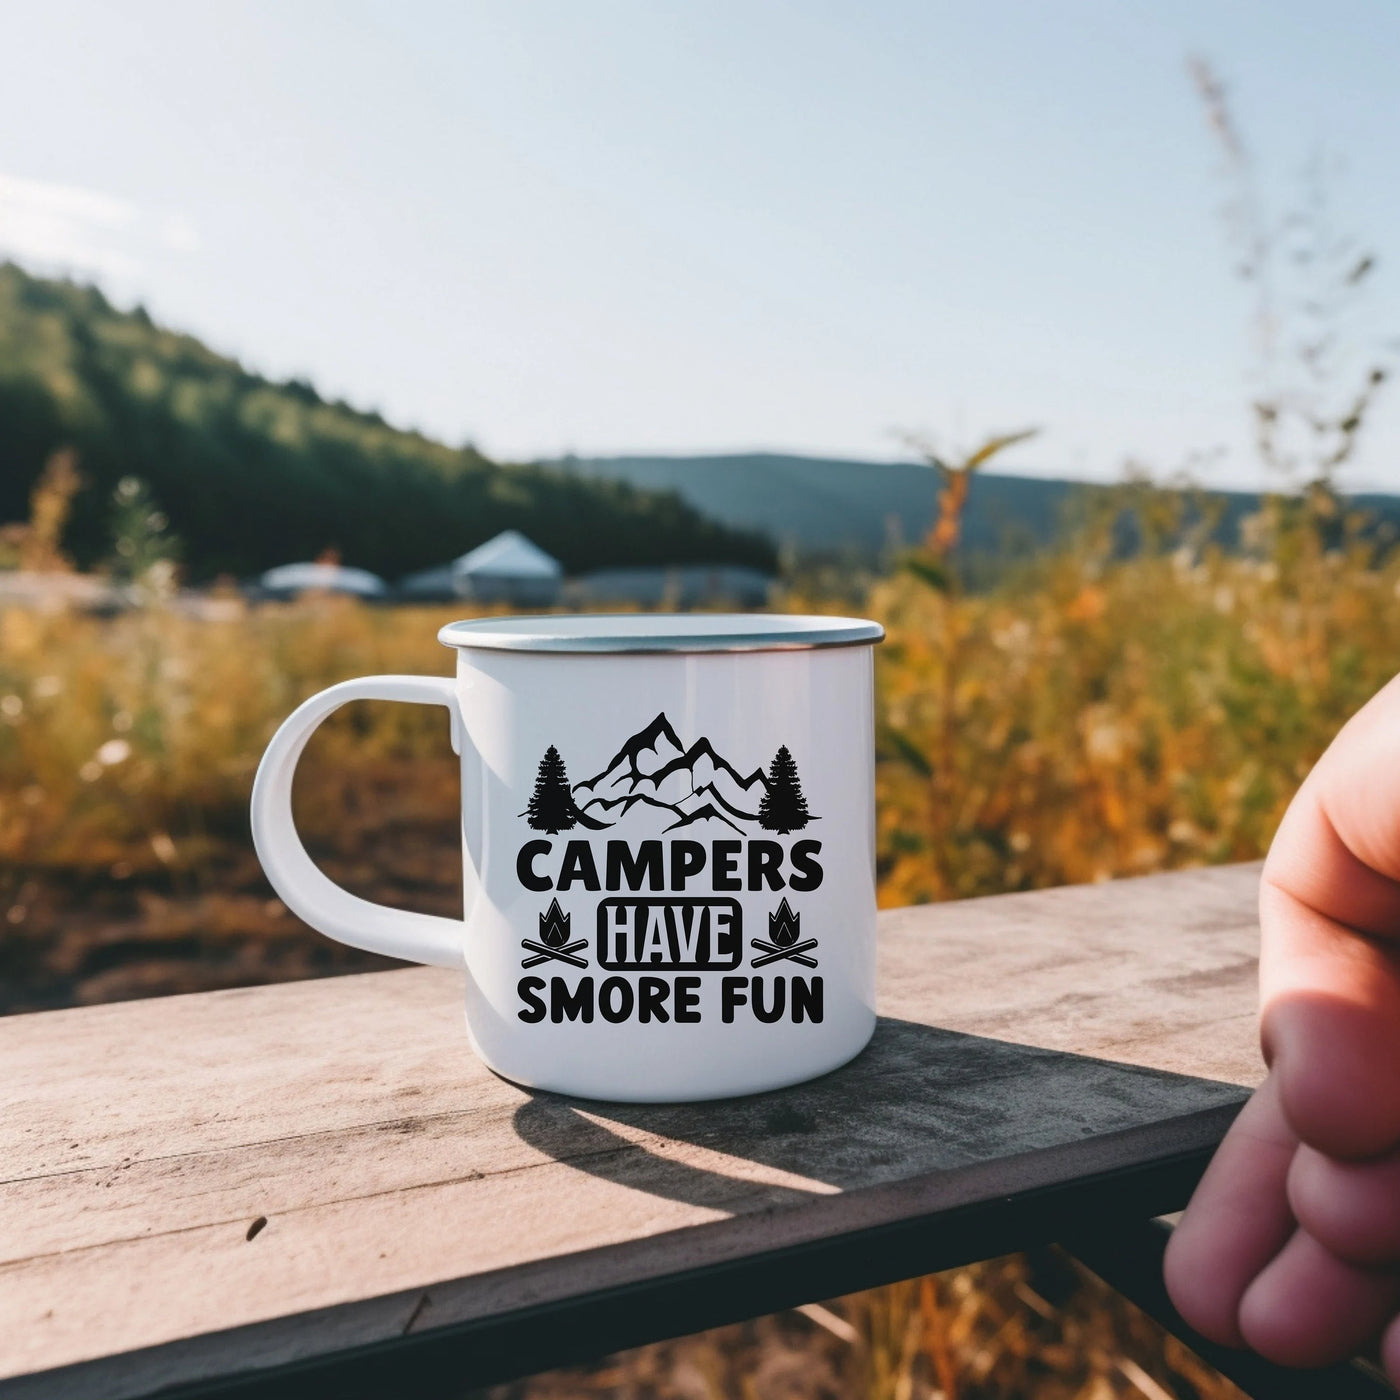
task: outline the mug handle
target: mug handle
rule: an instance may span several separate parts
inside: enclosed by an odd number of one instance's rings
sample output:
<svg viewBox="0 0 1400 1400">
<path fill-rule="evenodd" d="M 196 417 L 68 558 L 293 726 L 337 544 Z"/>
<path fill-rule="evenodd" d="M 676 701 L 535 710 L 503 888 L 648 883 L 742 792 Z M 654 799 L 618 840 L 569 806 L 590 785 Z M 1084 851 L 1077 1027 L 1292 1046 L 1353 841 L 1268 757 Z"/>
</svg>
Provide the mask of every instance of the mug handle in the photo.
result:
<svg viewBox="0 0 1400 1400">
<path fill-rule="evenodd" d="M 333 710 L 353 699 L 380 699 L 446 706 L 449 711 L 453 752 L 461 753 L 461 721 L 453 679 L 403 675 L 384 675 L 353 679 L 330 687 L 307 699 L 284 721 L 270 742 L 257 771 L 251 799 L 251 828 L 256 852 L 272 887 L 290 910 L 320 932 L 351 947 L 429 965 L 461 967 L 465 959 L 465 926 L 463 921 L 391 908 L 357 897 L 331 881 L 310 859 L 296 830 L 291 805 L 293 778 L 298 760 L 313 731 Z"/>
</svg>

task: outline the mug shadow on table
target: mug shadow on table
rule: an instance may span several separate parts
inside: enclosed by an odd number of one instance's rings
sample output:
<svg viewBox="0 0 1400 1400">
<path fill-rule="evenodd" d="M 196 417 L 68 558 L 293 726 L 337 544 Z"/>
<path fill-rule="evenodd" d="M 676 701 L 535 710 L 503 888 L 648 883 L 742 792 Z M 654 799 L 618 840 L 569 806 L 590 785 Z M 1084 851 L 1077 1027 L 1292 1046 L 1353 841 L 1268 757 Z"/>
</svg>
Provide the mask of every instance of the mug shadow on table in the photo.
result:
<svg viewBox="0 0 1400 1400">
<path fill-rule="evenodd" d="M 804 1085 L 743 1098 L 679 1105 L 602 1104 L 538 1091 L 515 1111 L 514 1124 L 522 1139 L 549 1157 L 583 1172 L 662 1198 L 730 1213 L 802 1203 L 845 1190 L 875 1186 L 1125 1131 L 1214 1108 L 1240 1105 L 1247 1094 L 1237 1086 L 946 1030 L 882 1017 L 868 1048 L 851 1063 Z M 747 1176 L 739 1162 L 767 1169 Z"/>
</svg>

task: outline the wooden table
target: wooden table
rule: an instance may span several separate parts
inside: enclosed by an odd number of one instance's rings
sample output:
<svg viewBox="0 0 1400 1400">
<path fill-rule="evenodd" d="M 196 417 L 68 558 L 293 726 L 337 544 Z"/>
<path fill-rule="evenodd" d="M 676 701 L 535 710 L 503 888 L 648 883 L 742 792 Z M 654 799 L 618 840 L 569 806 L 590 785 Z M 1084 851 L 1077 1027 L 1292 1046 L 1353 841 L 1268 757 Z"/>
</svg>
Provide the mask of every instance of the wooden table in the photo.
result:
<svg viewBox="0 0 1400 1400">
<path fill-rule="evenodd" d="M 743 1100 L 676 1107 L 606 1106 L 528 1092 L 496 1078 L 474 1061 L 463 1034 L 459 975 L 421 968 L 0 1019 L 0 1395 L 79 1400 L 147 1395 L 447 1395 L 476 1385 L 1058 1238 L 1078 1228 L 1178 1209 L 1261 1069 L 1255 1039 L 1256 865 L 894 911 L 881 916 L 881 1023 L 870 1049 L 850 1066 L 807 1086 Z"/>
</svg>

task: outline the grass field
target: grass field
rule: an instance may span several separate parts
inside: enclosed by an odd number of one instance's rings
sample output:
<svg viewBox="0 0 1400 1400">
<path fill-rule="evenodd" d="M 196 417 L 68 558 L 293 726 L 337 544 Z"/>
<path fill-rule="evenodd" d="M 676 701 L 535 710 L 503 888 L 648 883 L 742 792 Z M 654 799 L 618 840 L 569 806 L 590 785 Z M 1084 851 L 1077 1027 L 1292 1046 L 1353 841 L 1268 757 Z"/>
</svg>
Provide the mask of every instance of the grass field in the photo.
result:
<svg viewBox="0 0 1400 1400">
<path fill-rule="evenodd" d="M 1261 855 L 1292 792 L 1338 726 L 1390 675 L 1400 654 L 1400 567 L 1357 534 L 1283 517 L 1261 519 L 1256 550 L 1235 557 L 1182 541 L 1119 559 L 1110 528 L 1085 526 L 1071 548 L 1011 571 L 994 591 L 965 596 L 929 556 L 868 587 L 858 606 L 889 629 L 878 659 L 879 897 L 888 906 L 1120 876 Z M 111 620 L 15 609 L 0 614 L 0 977 L 5 1011 L 305 976 L 383 964 L 313 935 L 283 911 L 258 873 L 247 834 L 248 790 L 261 749 L 280 719 L 307 694 L 346 676 L 385 671 L 448 673 L 452 658 L 433 638 L 455 609 L 376 610 L 325 598 L 249 611 L 231 601 L 220 620 L 196 619 L 155 605 Z M 996 1397 L 1232 1394 L 1129 1310 L 1062 1266 L 1050 1300 L 1016 1259 L 831 1305 L 855 1343 L 808 1318 L 771 1321 L 635 1355 L 573 1379 L 574 1393 Z M 297 809 L 310 846 L 331 874 L 357 892 L 412 908 L 458 913 L 457 778 L 440 713 L 389 704 L 353 706 L 315 736 L 299 779 Z M 754 1388 L 756 1371 L 795 1350 L 807 1381 Z M 780 600 L 786 609 L 843 611 L 850 602 L 813 590 Z M 567 1393 L 541 1380 L 530 1395 Z"/>
<path fill-rule="evenodd" d="M 876 664 L 880 899 L 889 906 L 1077 882 L 1259 856 L 1297 784 L 1341 722 L 1388 678 L 1400 653 L 1400 562 L 1377 562 L 1363 542 L 1325 550 L 1304 530 L 1253 559 L 1186 547 L 1121 560 L 1088 529 L 1072 549 L 1028 565 L 991 592 L 966 597 L 909 569 L 871 585 L 858 604 L 889 630 Z M 377 609 L 328 598 L 249 610 L 231 602 L 217 621 L 152 607 L 111 619 L 13 609 L 0 613 L 0 894 L 7 907 L 2 966 L 10 1008 L 123 994 L 113 929 L 167 963 L 191 948 L 186 986 L 247 979 L 249 963 L 226 955 L 248 938 L 265 940 L 269 977 L 313 970 L 290 951 L 301 937 L 281 916 L 253 865 L 245 815 L 252 774 L 275 725 L 306 695 L 343 677 L 383 671 L 449 673 L 453 659 L 434 634 L 458 609 Z M 457 903 L 456 780 L 441 714 L 416 707 L 365 703 L 339 713 L 313 738 L 298 786 L 299 816 L 317 853 L 354 888 L 449 913 Z M 850 605 L 809 593 L 781 599 L 784 608 L 831 612 Z M 86 962 L 89 941 L 108 946 L 92 972 Z M 165 985 L 148 970 L 131 993 Z"/>
</svg>

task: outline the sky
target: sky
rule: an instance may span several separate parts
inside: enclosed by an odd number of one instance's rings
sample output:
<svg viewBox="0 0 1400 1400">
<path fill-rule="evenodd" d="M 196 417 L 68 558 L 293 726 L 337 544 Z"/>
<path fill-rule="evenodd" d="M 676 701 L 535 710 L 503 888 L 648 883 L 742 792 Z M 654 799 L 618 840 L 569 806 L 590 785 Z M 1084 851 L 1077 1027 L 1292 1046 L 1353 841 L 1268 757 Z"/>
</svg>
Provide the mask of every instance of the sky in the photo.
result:
<svg viewBox="0 0 1400 1400">
<path fill-rule="evenodd" d="M 902 457 L 910 433 L 953 451 L 998 430 L 1041 429 L 1005 461 L 1023 472 L 1112 479 L 1130 458 L 1162 475 L 1184 466 L 1218 484 L 1257 482 L 1247 406 L 1258 385 L 1253 291 L 1236 276 L 1221 210 L 1229 187 L 1185 60 L 1203 54 L 1225 81 L 1264 204 L 1278 213 L 1296 204 L 1309 163 L 1328 162 L 1330 218 L 1380 259 L 1347 337 L 1358 358 L 1400 342 L 1400 8 L 1390 0 L 980 0 L 685 0 L 357 0 L 198 4 L 48 0 L 7 9 L 0 69 L 0 251 L 34 271 L 77 275 L 273 377 L 309 377 L 324 393 L 500 458 L 767 449 L 874 458 Z M 1346 484 L 1400 487 L 1400 389 L 1377 410 Z"/>
</svg>

